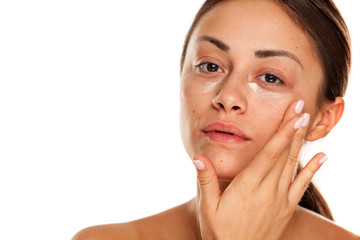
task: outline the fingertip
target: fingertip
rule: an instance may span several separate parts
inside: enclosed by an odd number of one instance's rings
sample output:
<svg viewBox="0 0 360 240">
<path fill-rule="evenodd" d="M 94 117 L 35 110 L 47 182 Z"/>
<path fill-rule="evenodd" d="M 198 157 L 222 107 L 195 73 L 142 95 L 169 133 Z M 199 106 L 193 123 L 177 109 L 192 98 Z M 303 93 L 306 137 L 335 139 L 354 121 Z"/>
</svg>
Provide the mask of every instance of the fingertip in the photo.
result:
<svg viewBox="0 0 360 240">
<path fill-rule="evenodd" d="M 192 160 L 193 163 L 196 169 L 200 171 L 205 170 L 206 166 L 210 164 L 206 163 L 208 162 L 208 159 L 203 155 L 195 155 Z"/>
<path fill-rule="evenodd" d="M 325 155 L 323 156 L 318 160 L 318 164 L 321 165 L 325 163 L 328 159 L 329 158 Z"/>
<path fill-rule="evenodd" d="M 302 100 L 297 100 L 295 107 L 295 109 L 294 109 L 296 114 L 300 114 L 302 111 L 304 107 L 304 101 Z"/>
<path fill-rule="evenodd" d="M 310 114 L 309 113 L 305 113 L 303 117 L 304 119 L 303 123 L 300 125 L 303 127 L 307 127 L 309 124 L 310 118 Z"/>
<path fill-rule="evenodd" d="M 205 165 L 201 160 L 195 159 L 194 158 L 193 163 L 196 169 L 200 171 L 205 170 Z"/>
<path fill-rule="evenodd" d="M 290 103 L 284 113 L 281 123 L 279 127 L 280 128 L 288 121 L 292 118 L 296 116 L 299 116 L 302 112 L 305 104 L 303 100 L 294 100 L 294 101 Z"/>
<path fill-rule="evenodd" d="M 296 122 L 294 125 L 294 129 L 297 130 L 301 127 L 306 128 L 308 126 L 310 119 L 310 114 L 308 113 L 304 113 Z"/>
<path fill-rule="evenodd" d="M 293 129 L 294 127 L 294 130 L 298 130 L 302 125 L 304 121 L 304 119 L 305 118 L 301 117 L 295 122 Z"/>
<path fill-rule="evenodd" d="M 319 152 L 306 164 L 305 168 L 308 167 L 309 167 L 310 170 L 311 168 L 314 173 L 318 171 L 324 163 L 328 160 L 328 156 L 324 153 L 323 152 Z"/>
</svg>

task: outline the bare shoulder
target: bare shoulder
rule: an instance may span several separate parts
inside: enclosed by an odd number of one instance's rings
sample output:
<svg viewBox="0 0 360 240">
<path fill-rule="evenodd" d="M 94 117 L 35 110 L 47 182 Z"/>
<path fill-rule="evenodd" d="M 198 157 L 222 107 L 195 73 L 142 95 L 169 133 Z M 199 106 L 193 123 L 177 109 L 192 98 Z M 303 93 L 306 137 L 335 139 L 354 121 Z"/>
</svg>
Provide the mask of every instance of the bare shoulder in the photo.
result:
<svg viewBox="0 0 360 240">
<path fill-rule="evenodd" d="M 82 230 L 77 233 L 72 239 L 73 240 L 90 240 L 111 239 L 130 239 L 128 240 L 137 239 L 141 239 L 139 233 L 139 231 L 136 223 L 134 222 L 130 222 L 128 223 L 110 224 L 94 226 L 89 227 Z"/>
<path fill-rule="evenodd" d="M 138 240 L 144 239 L 149 240 L 154 239 L 158 240 L 165 239 L 193 239 L 194 234 L 188 224 L 192 224 L 187 215 L 187 204 L 184 204 L 168 210 L 155 215 L 134 221 L 125 223 L 111 224 L 102 225 L 89 227 L 82 230 L 75 235 L 71 240 L 98 240 L 106 239 L 113 240 L 117 239 Z"/>
<path fill-rule="evenodd" d="M 295 227 L 296 231 L 290 231 L 294 234 L 288 235 L 285 239 L 298 239 L 317 240 L 321 239 L 328 240 L 338 240 L 342 239 L 351 240 L 360 240 L 360 237 L 341 227 L 329 219 L 325 218 L 320 215 L 302 207 L 298 207 L 295 213 L 295 220 L 291 224 Z"/>
</svg>

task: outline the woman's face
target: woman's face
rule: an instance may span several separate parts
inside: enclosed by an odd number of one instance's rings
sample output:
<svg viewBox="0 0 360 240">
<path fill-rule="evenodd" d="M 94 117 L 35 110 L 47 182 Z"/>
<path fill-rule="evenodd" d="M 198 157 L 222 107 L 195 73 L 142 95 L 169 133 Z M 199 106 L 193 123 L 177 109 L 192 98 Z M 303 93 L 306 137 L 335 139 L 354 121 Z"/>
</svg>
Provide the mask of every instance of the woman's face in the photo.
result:
<svg viewBox="0 0 360 240">
<path fill-rule="evenodd" d="M 317 110 L 316 106 L 319 88 L 322 81 L 322 71 L 317 57 L 311 43 L 304 32 L 290 18 L 283 9 L 271 1 L 261 0 L 244 0 L 240 1 L 229 1 L 214 8 L 202 18 L 192 34 L 188 47 L 181 76 L 181 133 L 184 145 L 191 158 L 198 153 L 207 156 L 214 164 L 220 179 L 231 179 L 250 162 L 277 130 L 282 120 L 284 112 L 292 101 L 302 99 L 305 103 L 304 111 L 314 116 Z"/>
</svg>

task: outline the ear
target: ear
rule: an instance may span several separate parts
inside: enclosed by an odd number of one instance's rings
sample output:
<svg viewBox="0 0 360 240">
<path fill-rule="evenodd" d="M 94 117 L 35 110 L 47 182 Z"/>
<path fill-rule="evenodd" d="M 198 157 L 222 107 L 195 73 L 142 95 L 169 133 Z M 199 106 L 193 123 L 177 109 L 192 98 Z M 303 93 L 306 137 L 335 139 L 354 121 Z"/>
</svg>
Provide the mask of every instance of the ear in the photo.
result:
<svg viewBox="0 0 360 240">
<path fill-rule="evenodd" d="M 345 103 L 343 98 L 337 97 L 335 101 L 327 102 L 323 103 L 319 111 L 316 115 L 312 123 L 307 135 L 305 139 L 307 141 L 314 141 L 324 137 L 329 133 L 338 122 L 342 116 L 344 109 Z"/>
</svg>

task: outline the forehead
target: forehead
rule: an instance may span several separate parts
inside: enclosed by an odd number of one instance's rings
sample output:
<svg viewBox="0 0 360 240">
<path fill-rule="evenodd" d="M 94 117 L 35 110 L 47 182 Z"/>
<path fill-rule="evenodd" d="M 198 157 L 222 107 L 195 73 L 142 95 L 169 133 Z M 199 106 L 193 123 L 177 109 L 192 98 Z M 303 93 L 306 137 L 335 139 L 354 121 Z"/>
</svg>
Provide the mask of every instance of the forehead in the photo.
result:
<svg viewBox="0 0 360 240">
<path fill-rule="evenodd" d="M 320 67 L 318 59 L 313 48 L 313 46 L 307 35 L 284 10 L 283 8 L 273 1 L 267 0 L 241 0 L 237 1 L 227 1 L 218 5 L 204 15 L 197 25 L 191 38 L 190 44 L 196 44 L 196 39 L 203 35 L 209 35 L 221 40 L 229 45 L 233 54 L 247 52 L 254 52 L 260 49 L 276 49 L 285 50 L 293 53 L 301 59 L 304 64 L 304 68 L 313 68 L 315 63 Z"/>
</svg>

